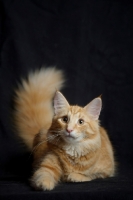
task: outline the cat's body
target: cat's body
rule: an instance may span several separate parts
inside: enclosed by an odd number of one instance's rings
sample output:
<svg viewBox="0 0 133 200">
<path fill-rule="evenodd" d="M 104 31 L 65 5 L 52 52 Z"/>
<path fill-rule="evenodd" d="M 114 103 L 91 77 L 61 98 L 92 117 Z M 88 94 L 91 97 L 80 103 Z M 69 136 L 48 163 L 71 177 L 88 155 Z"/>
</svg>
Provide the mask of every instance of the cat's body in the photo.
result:
<svg viewBox="0 0 133 200">
<path fill-rule="evenodd" d="M 25 142 L 33 152 L 34 156 L 34 167 L 35 171 L 31 180 L 33 185 L 37 188 L 45 190 L 50 190 L 54 188 L 59 181 L 69 181 L 76 182 L 89 181 L 98 178 L 104 178 L 114 176 L 115 170 L 115 164 L 112 146 L 104 128 L 100 127 L 98 119 L 101 108 L 101 98 L 99 97 L 95 99 L 83 108 L 78 106 L 70 106 L 62 94 L 58 90 L 55 94 L 54 89 L 60 87 L 63 80 L 61 76 L 61 72 L 55 70 L 49 69 L 49 77 L 45 76 L 48 72 L 43 70 L 30 76 L 28 82 L 23 83 L 23 88 L 19 88 L 16 93 L 17 94 L 16 101 L 16 112 L 14 113 L 16 125 L 16 128 Z M 54 110 L 52 110 L 52 98 L 54 95 Z M 50 84 L 55 79 L 54 85 Z M 42 76 L 41 82 L 38 82 Z M 52 91 L 48 97 L 49 91 Z"/>
</svg>

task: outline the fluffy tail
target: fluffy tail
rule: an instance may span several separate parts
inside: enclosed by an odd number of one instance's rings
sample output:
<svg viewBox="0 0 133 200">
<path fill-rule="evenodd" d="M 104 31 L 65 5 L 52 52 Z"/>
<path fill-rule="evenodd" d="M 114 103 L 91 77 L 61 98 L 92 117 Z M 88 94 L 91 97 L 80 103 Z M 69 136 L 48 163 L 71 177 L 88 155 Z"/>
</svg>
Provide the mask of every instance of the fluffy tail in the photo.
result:
<svg viewBox="0 0 133 200">
<path fill-rule="evenodd" d="M 50 127 L 53 115 L 54 111 L 53 113 L 52 99 L 56 90 L 59 90 L 62 86 L 64 81 L 62 71 L 54 69 L 55 68 L 50 68 L 46 69 L 41 69 L 41 70 L 30 73 L 27 80 L 22 80 L 22 83 L 15 92 L 16 93 L 15 102 L 14 120 L 15 122 L 15 131 L 16 129 L 18 135 L 22 138 L 25 143 L 29 148 L 30 149 L 32 148 L 34 139 L 37 133 L 42 129 L 46 130 Z"/>
</svg>

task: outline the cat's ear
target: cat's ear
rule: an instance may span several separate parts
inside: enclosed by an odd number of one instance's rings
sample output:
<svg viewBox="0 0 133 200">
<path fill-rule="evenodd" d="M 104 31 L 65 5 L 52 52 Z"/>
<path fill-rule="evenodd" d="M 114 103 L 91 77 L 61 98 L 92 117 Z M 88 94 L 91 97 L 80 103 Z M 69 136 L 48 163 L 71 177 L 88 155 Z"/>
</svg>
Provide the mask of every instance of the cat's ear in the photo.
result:
<svg viewBox="0 0 133 200">
<path fill-rule="evenodd" d="M 94 120 L 98 120 L 101 110 L 102 106 L 102 101 L 100 97 L 99 97 L 97 98 L 96 98 L 93 100 L 88 104 L 84 107 L 85 110 L 90 117 Z"/>
<path fill-rule="evenodd" d="M 61 92 L 57 91 L 55 94 L 54 99 L 54 109 L 55 115 L 59 115 L 67 112 L 69 108 L 69 104 L 66 99 Z"/>
</svg>

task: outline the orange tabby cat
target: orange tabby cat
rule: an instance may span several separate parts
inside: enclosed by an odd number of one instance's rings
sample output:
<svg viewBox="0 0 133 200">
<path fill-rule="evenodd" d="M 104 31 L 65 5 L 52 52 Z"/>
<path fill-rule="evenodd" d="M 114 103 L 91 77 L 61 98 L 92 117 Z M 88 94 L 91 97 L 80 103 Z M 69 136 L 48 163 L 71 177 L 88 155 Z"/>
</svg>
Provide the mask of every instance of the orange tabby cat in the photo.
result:
<svg viewBox="0 0 133 200">
<path fill-rule="evenodd" d="M 65 181 L 78 182 L 89 181 L 98 178 L 104 178 L 114 176 L 115 170 L 115 164 L 112 146 L 105 130 L 99 124 L 98 120 L 102 105 L 101 97 L 96 98 L 84 107 L 74 106 L 69 105 L 69 104 L 65 98 L 59 91 L 55 92 L 55 88 L 59 88 L 62 86 L 63 80 L 61 71 L 50 69 L 45 70 L 43 69 L 29 75 L 28 80 L 29 81 L 23 80 L 22 85 L 16 92 L 16 110 L 14 114 L 15 119 L 16 129 L 21 137 L 34 154 L 34 173 L 31 179 L 32 185 L 38 189 L 47 190 L 52 190 L 57 185 L 59 181 Z M 52 104 L 52 97 L 53 99 L 53 107 Z"/>
</svg>

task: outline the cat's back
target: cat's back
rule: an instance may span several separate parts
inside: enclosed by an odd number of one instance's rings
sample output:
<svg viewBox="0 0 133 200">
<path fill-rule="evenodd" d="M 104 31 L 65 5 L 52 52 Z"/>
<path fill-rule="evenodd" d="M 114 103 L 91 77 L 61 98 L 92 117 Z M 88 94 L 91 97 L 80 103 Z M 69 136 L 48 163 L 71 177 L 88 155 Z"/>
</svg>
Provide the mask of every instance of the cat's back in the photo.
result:
<svg viewBox="0 0 133 200">
<path fill-rule="evenodd" d="M 105 172 L 111 176 L 114 176 L 115 172 L 115 167 L 114 152 L 112 145 L 107 132 L 103 127 L 100 127 L 101 143 L 100 153 L 99 162 L 98 161 L 99 165 L 99 166 L 103 166 L 105 170 Z"/>
<path fill-rule="evenodd" d="M 107 132 L 103 127 L 100 127 L 101 143 L 103 147 L 103 148 L 107 146 L 108 146 L 108 148 L 112 149 L 113 152 L 113 148 L 110 140 Z"/>
</svg>

